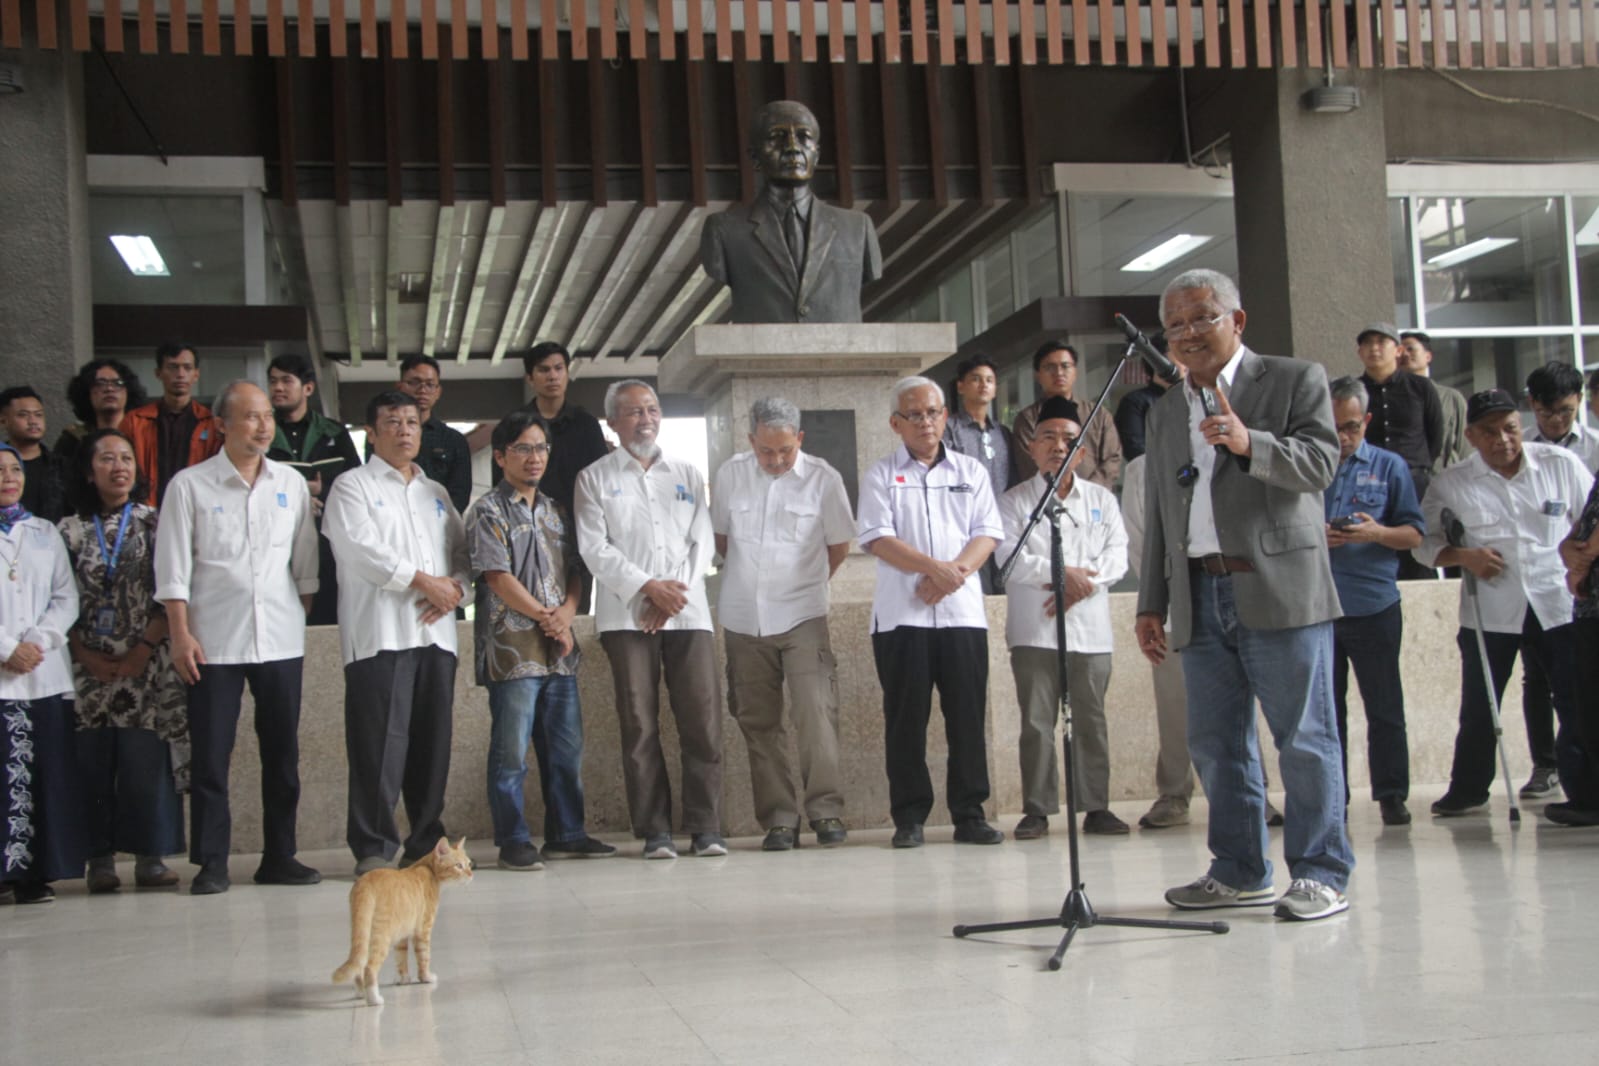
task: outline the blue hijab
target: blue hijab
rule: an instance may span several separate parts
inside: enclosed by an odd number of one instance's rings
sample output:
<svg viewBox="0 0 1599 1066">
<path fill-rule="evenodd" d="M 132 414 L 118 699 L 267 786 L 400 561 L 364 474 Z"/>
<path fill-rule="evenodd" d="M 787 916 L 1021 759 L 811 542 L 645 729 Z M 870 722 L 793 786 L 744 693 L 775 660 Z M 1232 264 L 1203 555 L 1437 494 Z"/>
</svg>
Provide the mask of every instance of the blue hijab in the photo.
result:
<svg viewBox="0 0 1599 1066">
<path fill-rule="evenodd" d="M 0 508 L 0 533 L 8 534 L 14 526 L 33 516 L 23 505 L 19 502 Z M 18 450 L 13 446 L 9 444 L 0 443 L 0 451 L 10 452 L 17 457 L 20 464 L 24 462 L 23 458 Z"/>
</svg>

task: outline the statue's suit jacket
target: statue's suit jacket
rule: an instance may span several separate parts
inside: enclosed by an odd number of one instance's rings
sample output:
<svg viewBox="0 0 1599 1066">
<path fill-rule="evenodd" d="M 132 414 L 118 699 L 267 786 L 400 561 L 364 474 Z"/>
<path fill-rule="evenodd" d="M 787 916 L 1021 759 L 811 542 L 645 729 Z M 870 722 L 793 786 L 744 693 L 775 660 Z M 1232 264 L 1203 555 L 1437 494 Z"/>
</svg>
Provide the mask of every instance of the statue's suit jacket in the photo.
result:
<svg viewBox="0 0 1599 1066">
<path fill-rule="evenodd" d="M 803 280 L 798 275 L 783 235 L 781 222 L 762 191 L 751 204 L 735 206 L 706 218 L 701 237 L 701 260 L 708 276 L 729 285 L 732 291 L 731 320 L 736 323 L 820 323 L 861 321 L 860 289 L 882 274 L 881 255 L 873 223 L 865 213 L 837 208 L 812 197 L 809 240 Z"/>
<path fill-rule="evenodd" d="M 1221 554 L 1250 561 L 1256 570 L 1232 575 L 1239 623 L 1253 629 L 1283 629 L 1332 620 L 1343 614 L 1329 568 L 1322 495 L 1337 470 L 1339 451 L 1326 375 L 1322 366 L 1289 358 L 1259 355 L 1246 348 L 1227 398 L 1250 432 L 1253 454 L 1247 459 L 1219 455 L 1210 488 Z M 1145 492 L 1147 523 L 1138 611 L 1170 618 L 1172 648 L 1181 649 L 1192 639 L 1191 590 L 1187 548 L 1189 508 L 1193 487 L 1182 487 L 1176 473 L 1192 460 L 1187 386 L 1170 388 L 1151 410 L 1148 423 Z"/>
</svg>

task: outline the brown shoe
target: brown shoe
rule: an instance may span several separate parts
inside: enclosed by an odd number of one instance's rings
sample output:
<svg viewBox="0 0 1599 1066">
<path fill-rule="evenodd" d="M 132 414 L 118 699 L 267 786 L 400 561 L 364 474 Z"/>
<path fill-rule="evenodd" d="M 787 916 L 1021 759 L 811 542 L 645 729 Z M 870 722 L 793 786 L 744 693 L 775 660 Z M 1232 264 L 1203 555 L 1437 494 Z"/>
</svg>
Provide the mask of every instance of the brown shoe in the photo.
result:
<svg viewBox="0 0 1599 1066">
<path fill-rule="evenodd" d="M 1190 824 L 1189 802 L 1185 799 L 1175 796 L 1160 796 L 1147 813 L 1140 818 L 1139 825 L 1146 829 L 1160 829 Z"/>
<path fill-rule="evenodd" d="M 1082 829 L 1085 834 L 1102 835 L 1128 835 L 1131 829 L 1109 809 L 1089 811 L 1084 817 Z"/>
<path fill-rule="evenodd" d="M 1013 831 L 1013 839 L 1022 840 L 1037 839 L 1048 835 L 1049 830 L 1047 817 L 1033 814 L 1025 814 Z"/>
<path fill-rule="evenodd" d="M 116 871 L 114 855 L 90 858 L 86 875 L 87 889 L 90 894 L 107 894 L 117 891 L 121 886 L 121 881 Z"/>
<path fill-rule="evenodd" d="M 177 886 L 179 882 L 179 875 L 167 867 L 159 857 L 139 856 L 135 864 L 135 883 L 137 888 L 168 888 Z"/>
</svg>

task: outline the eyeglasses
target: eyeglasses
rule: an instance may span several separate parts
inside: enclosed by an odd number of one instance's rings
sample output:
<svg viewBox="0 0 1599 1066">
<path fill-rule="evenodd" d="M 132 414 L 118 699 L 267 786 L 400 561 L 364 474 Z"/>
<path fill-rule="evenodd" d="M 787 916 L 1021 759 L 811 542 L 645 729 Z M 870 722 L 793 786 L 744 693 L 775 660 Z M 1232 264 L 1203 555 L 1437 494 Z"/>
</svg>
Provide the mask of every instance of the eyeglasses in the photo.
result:
<svg viewBox="0 0 1599 1066">
<path fill-rule="evenodd" d="M 1042 364 L 1039 368 L 1041 372 L 1054 376 L 1065 376 L 1075 372 L 1077 368 L 1075 363 L 1066 362 Z"/>
<path fill-rule="evenodd" d="M 901 412 L 895 412 L 895 416 L 918 426 L 933 424 L 944 414 L 944 407 L 937 407 L 921 411 Z"/>
<path fill-rule="evenodd" d="M 995 452 L 991 437 L 991 431 L 986 429 L 982 433 L 981 440 L 982 448 L 985 460 L 992 461 L 995 457 Z"/>
<path fill-rule="evenodd" d="M 1205 336 L 1217 330 L 1223 321 L 1229 319 L 1234 312 L 1226 311 L 1212 318 L 1204 319 L 1195 322 L 1164 326 L 1165 336 L 1169 339 L 1175 339 L 1187 336 Z"/>
<path fill-rule="evenodd" d="M 125 388 L 126 384 L 124 379 L 118 377 L 116 378 L 96 378 L 93 382 L 93 388 L 105 390 L 119 390 Z"/>
<path fill-rule="evenodd" d="M 1364 421 L 1356 420 L 1336 425 L 1335 430 L 1340 434 L 1352 435 L 1358 433 L 1365 425 Z"/>
<path fill-rule="evenodd" d="M 534 456 L 547 456 L 551 450 L 551 446 L 547 443 L 534 444 L 516 443 L 507 447 L 506 452 L 518 458 L 526 458 Z"/>
<path fill-rule="evenodd" d="M 420 392 L 437 391 L 441 390 L 441 383 L 435 380 L 422 380 L 408 379 L 401 382 L 403 385 L 414 391 Z"/>
</svg>

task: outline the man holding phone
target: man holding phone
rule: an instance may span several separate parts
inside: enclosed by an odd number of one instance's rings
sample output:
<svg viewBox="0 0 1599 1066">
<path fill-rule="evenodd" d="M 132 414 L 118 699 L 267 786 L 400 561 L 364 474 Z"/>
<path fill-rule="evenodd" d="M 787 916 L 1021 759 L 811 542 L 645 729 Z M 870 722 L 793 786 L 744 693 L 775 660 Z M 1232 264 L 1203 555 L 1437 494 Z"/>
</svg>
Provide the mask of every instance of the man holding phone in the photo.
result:
<svg viewBox="0 0 1599 1066">
<path fill-rule="evenodd" d="M 1345 376 L 1330 384 L 1334 419 L 1340 447 L 1340 464 L 1324 495 L 1330 568 L 1345 614 L 1333 623 L 1334 645 L 1333 672 L 1335 710 L 1345 771 L 1345 795 L 1348 803 L 1348 742 L 1347 701 L 1349 668 L 1352 664 L 1367 717 L 1367 746 L 1371 788 L 1385 825 L 1406 825 L 1412 820 L 1405 803 L 1409 785 L 1408 746 L 1399 662 L 1403 620 L 1398 586 L 1399 552 L 1418 547 L 1426 530 L 1413 482 L 1404 458 L 1364 440 L 1370 420 L 1368 391 L 1359 379 Z"/>
</svg>

